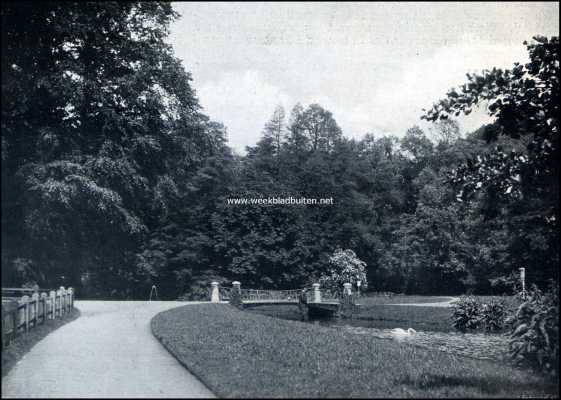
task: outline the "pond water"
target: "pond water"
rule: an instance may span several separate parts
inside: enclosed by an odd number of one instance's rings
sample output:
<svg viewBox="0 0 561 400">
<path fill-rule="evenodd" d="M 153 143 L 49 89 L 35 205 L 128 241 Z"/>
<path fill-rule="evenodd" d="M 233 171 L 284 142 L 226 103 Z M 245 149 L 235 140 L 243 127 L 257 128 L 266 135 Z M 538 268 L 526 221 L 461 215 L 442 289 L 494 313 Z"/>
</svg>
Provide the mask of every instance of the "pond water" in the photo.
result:
<svg viewBox="0 0 561 400">
<path fill-rule="evenodd" d="M 396 336 L 391 329 L 398 328 L 407 329 L 408 327 L 395 321 L 368 319 L 343 319 L 335 317 L 333 318 L 323 318 L 309 319 L 303 322 L 345 330 L 350 334 L 365 335 L 381 339 L 395 340 L 408 344 L 430 349 L 441 351 L 460 356 L 493 361 L 507 362 L 508 338 L 503 334 L 467 333 L 453 332 L 439 332 L 417 329 L 416 333 L 405 336 Z M 304 321 L 297 307 L 287 306 L 263 306 L 248 308 L 247 311 L 289 320 Z"/>
</svg>

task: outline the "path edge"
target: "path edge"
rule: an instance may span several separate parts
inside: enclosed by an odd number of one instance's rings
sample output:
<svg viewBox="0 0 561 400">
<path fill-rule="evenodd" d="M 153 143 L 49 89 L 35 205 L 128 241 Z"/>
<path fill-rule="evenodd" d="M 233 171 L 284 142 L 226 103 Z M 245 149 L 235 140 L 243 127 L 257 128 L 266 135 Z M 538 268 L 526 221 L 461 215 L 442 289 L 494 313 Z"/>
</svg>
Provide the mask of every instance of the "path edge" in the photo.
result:
<svg viewBox="0 0 561 400">
<path fill-rule="evenodd" d="M 150 321 L 150 328 L 152 335 L 177 362 L 191 374 L 201 382 L 208 390 L 219 398 L 227 398 L 220 391 L 215 389 L 213 385 L 207 380 L 205 376 L 195 371 L 185 362 L 181 359 L 176 356 L 175 352 L 170 348 L 163 338 L 156 334 L 154 330 L 154 323 L 155 317 L 170 310 L 164 310 L 153 316 Z M 185 306 L 181 306 L 175 307 L 173 309 L 181 307 L 187 307 Z"/>
<path fill-rule="evenodd" d="M 35 346 L 46 338 L 50 335 L 54 333 L 64 326 L 71 323 L 76 320 L 81 316 L 81 312 L 78 307 L 74 307 L 72 311 L 73 315 L 71 315 L 69 319 L 64 318 L 55 320 L 56 321 L 63 322 L 55 328 L 49 331 L 44 335 L 38 338 L 35 338 L 35 340 L 28 348 L 27 346 L 21 354 L 19 354 L 16 360 L 12 362 L 7 362 L 5 365 L 2 361 L 1 371 L 2 372 L 1 376 L 2 380 L 8 375 L 23 358 L 32 351 Z M 3 355 L 5 351 L 9 351 L 11 343 L 6 346 L 2 351 Z M 35 333 L 31 330 L 27 335 Z M 15 339 L 16 341 L 23 336 L 19 336 L 19 337 Z M 43 325 L 39 326 L 40 329 Z"/>
</svg>

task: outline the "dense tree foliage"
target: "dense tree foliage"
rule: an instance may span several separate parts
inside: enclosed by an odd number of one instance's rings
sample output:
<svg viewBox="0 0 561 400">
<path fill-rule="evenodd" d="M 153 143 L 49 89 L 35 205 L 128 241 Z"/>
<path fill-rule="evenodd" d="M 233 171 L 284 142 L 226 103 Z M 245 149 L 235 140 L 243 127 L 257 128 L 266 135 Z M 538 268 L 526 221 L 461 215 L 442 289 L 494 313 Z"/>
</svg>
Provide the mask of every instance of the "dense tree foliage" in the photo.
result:
<svg viewBox="0 0 561 400">
<path fill-rule="evenodd" d="M 498 143 L 493 151 L 475 155 L 451 173 L 451 182 L 458 187 L 460 198 L 464 200 L 477 196 L 485 198 L 488 203 L 484 215 L 487 219 L 502 219 L 509 237 L 504 262 L 508 265 L 518 264 L 527 268 L 530 278 L 540 282 L 549 277 L 558 279 L 559 265 L 559 84 L 559 38 L 535 37 L 532 43 L 526 43 L 530 60 L 525 66 L 517 63 L 509 70 L 494 69 L 478 75 L 467 75 L 468 83 L 447 93 L 447 98 L 435 104 L 424 117 L 429 120 L 446 120 L 449 115 L 469 114 L 474 107 L 483 101 L 488 101 L 488 112 L 497 119 L 483 131 L 484 137 L 492 145 L 502 136 L 512 138 L 516 145 L 506 146 Z"/>
<path fill-rule="evenodd" d="M 46 286 L 71 283 L 75 286 L 88 277 L 93 279 L 87 286 L 98 294 L 128 291 L 137 274 L 147 273 L 131 269 L 138 248 L 151 230 L 159 226 L 173 208 L 191 177 L 208 156 L 224 145 L 224 130 L 200 114 L 198 103 L 190 84 L 190 78 L 164 41 L 169 23 L 177 16 L 169 3 L 61 3 L 57 2 L 23 3 L 2 4 L 2 275 L 8 284 L 24 280 L 35 280 Z"/>
<path fill-rule="evenodd" d="M 529 280 L 540 285 L 557 276 L 559 202 L 558 93 L 558 39 L 538 38 L 528 46 L 531 63 L 467 76 L 469 82 L 427 111 L 425 118 L 435 122 L 428 134 L 415 125 L 402 137 L 365 135 L 361 140 L 346 138 L 332 113 L 317 104 L 295 106 L 289 112 L 278 106 L 264 127 L 261 139 L 242 156 L 234 155 L 226 143 L 226 129 L 202 114 L 189 76 L 165 40 L 170 22 L 177 18 L 169 3 L 139 2 L 75 3 L 21 3 L 2 4 L 2 277 L 8 286 L 34 281 L 44 287 L 73 284 L 85 296 L 144 298 L 155 283 L 164 298 L 201 293 L 212 279 L 225 283 L 238 279 L 247 288 L 298 288 L 331 273 L 336 249 L 347 249 L 365 270 L 369 290 L 421 293 L 501 292 L 520 266 L 527 267 Z M 463 136 L 456 122 L 446 116 L 467 112 L 485 99 L 496 122 Z M 270 197 L 333 198 L 333 205 L 229 205 L 228 198 L 265 198 Z"/>
</svg>

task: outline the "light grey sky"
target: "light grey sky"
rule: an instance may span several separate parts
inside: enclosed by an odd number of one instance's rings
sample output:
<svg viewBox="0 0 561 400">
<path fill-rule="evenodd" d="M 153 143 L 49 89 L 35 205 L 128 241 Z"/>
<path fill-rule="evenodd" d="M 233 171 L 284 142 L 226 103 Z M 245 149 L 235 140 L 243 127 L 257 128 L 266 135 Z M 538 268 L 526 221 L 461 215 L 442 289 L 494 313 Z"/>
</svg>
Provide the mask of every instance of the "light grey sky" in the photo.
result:
<svg viewBox="0 0 561 400">
<path fill-rule="evenodd" d="M 172 3 L 182 17 L 171 27 L 171 41 L 177 55 L 194 78 L 193 84 L 206 113 L 213 119 L 222 122 L 227 126 L 230 145 L 240 153 L 244 153 L 245 146 L 255 144 L 276 106 L 282 103 L 288 115 L 295 102 L 304 104 L 318 103 L 332 112 L 346 136 L 358 138 L 369 132 L 379 135 L 389 133 L 401 136 L 411 125 L 418 124 L 427 130 L 428 125 L 420 121 L 421 109 L 428 108 L 451 88 L 464 83 L 466 73 L 494 67 L 509 68 L 513 62 L 527 62 L 527 52 L 522 42 L 537 34 L 549 36 L 559 35 L 558 2 L 544 3 L 337 3 L 197 3 Z M 458 120 L 463 131 L 473 130 L 486 120 L 484 110 Z"/>
</svg>

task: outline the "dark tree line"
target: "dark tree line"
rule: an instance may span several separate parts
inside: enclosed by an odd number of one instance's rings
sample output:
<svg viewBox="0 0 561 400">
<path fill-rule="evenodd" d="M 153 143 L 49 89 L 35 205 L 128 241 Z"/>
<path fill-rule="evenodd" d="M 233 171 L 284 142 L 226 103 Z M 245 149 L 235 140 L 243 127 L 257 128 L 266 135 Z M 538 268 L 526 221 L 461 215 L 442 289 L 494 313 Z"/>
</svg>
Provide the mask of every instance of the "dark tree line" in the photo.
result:
<svg viewBox="0 0 561 400">
<path fill-rule="evenodd" d="M 414 293 L 506 292 L 518 267 L 526 267 L 529 280 L 541 284 L 558 276 L 559 166 L 558 130 L 559 84 L 558 38 L 538 38 L 528 45 L 531 63 L 469 76 L 467 84 L 451 92 L 423 116 L 435 123 L 431 136 L 414 126 L 401 138 L 367 135 L 361 140 L 345 138 L 332 113 L 317 104 L 297 105 L 288 113 L 279 106 L 264 127 L 261 140 L 242 157 L 234 155 L 226 143 L 225 128 L 202 114 L 190 77 L 165 41 L 170 22 L 177 18 L 169 3 L 128 2 L 108 3 L 2 3 L 2 276 L 5 286 L 35 282 L 44 287 L 72 284 L 85 296 L 144 298 L 154 283 L 165 298 L 204 292 L 211 280 L 243 282 L 245 287 L 299 288 L 327 272 L 329 258 L 337 248 L 351 249 L 365 262 L 370 289 Z M 228 206 L 226 198 L 280 196 L 334 198 L 334 205 L 296 206 Z M 497 121 L 463 137 L 450 116 L 467 112 L 484 100 Z"/>
</svg>

